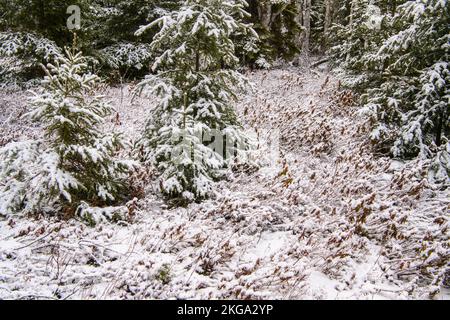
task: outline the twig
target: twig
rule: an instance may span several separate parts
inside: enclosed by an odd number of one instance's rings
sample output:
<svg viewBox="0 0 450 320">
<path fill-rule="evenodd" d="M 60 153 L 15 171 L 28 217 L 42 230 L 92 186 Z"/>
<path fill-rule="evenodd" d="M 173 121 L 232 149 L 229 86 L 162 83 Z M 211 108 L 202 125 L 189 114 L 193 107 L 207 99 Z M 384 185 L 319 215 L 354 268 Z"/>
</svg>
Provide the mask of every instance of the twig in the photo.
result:
<svg viewBox="0 0 450 320">
<path fill-rule="evenodd" d="M 311 68 L 314 68 L 329 61 L 329 58 L 325 58 L 327 59 L 323 59 L 316 62 L 311 65 Z"/>
<path fill-rule="evenodd" d="M 36 243 L 44 239 L 50 235 L 54 232 L 55 232 L 55 229 L 54 229 L 45 235 L 35 240 L 24 246 L 17 248 L 13 249 L 16 250 L 21 250 L 34 244 L 35 243 Z"/>
</svg>

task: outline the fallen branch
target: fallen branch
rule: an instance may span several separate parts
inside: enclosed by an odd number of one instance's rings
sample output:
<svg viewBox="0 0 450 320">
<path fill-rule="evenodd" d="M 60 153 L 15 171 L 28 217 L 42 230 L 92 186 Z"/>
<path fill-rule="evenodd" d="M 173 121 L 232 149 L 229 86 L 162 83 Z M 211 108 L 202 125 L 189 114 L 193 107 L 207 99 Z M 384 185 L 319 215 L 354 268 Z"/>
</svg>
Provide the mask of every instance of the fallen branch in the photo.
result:
<svg viewBox="0 0 450 320">
<path fill-rule="evenodd" d="M 320 60 L 316 62 L 311 65 L 311 68 L 315 68 L 329 61 L 329 58 L 325 58 L 327 59 Z"/>
</svg>

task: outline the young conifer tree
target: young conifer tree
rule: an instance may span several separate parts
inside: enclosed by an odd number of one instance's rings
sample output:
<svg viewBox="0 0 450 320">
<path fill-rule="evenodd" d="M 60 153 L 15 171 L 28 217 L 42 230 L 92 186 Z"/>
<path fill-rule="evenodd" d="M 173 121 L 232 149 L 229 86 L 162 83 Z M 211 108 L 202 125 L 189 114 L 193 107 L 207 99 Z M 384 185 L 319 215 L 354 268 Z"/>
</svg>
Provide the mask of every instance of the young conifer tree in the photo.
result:
<svg viewBox="0 0 450 320">
<path fill-rule="evenodd" d="M 374 72 L 369 67 L 368 60 L 370 55 L 377 50 L 387 36 L 390 29 L 391 16 L 382 12 L 380 8 L 368 0 L 351 0 L 348 5 L 350 11 L 346 21 L 342 21 L 334 26 L 331 30 L 329 55 L 333 64 L 343 70 L 342 78 L 345 85 L 353 89 L 361 91 L 367 88 L 367 86 L 373 86 L 375 81 L 374 77 L 378 77 L 379 72 Z"/>
<path fill-rule="evenodd" d="M 112 110 L 111 106 L 100 96 L 92 96 L 91 93 L 100 80 L 97 76 L 87 72 L 86 59 L 81 54 L 66 50 L 66 57 L 59 58 L 54 65 L 49 64 L 45 71 L 47 75 L 42 82 L 42 90 L 35 92 L 30 100 L 31 110 L 27 115 L 43 126 L 44 138 L 38 141 L 12 143 L 0 150 L 0 212 L 6 214 L 19 211 L 28 212 L 64 210 L 66 212 L 73 212 L 81 202 L 85 201 L 93 205 L 109 204 L 120 200 L 127 174 L 133 166 L 133 162 L 126 160 L 115 160 L 115 154 L 123 145 L 118 135 L 102 133 L 100 127 Z"/>
<path fill-rule="evenodd" d="M 227 155 L 222 150 L 224 145 L 230 157 L 238 150 L 233 146 L 245 144 L 231 101 L 236 98 L 238 90 L 244 89 L 247 83 L 245 78 L 235 70 L 239 63 L 231 36 L 237 34 L 254 33 L 252 29 L 241 21 L 247 14 L 244 9 L 246 3 L 242 0 L 186 0 L 179 10 L 174 11 L 139 29 L 136 33 L 139 35 L 159 25 L 160 30 L 154 38 L 150 48 L 159 55 L 153 66 L 154 75 L 150 75 L 139 85 L 140 91 L 144 90 L 160 96 L 160 103 L 152 110 L 144 136 L 146 160 L 156 165 L 161 175 L 161 190 L 164 195 L 185 202 L 203 199 L 210 195 L 212 182 L 221 176 L 221 169 L 225 168 Z M 215 139 L 215 148 L 208 147 L 207 142 Z"/>
<path fill-rule="evenodd" d="M 449 112 L 449 89 L 450 73 L 449 69 L 450 41 L 448 26 L 450 19 L 450 9 L 446 1 L 435 0 L 429 1 L 397 1 L 394 7 L 391 2 L 381 1 L 376 2 L 382 7 L 377 7 L 367 0 L 352 0 L 349 24 L 335 27 L 338 44 L 329 51 L 337 63 L 341 64 L 346 74 L 344 84 L 361 93 L 361 103 L 364 107 L 363 111 L 371 116 L 374 127 L 371 138 L 378 150 L 399 158 L 408 159 L 419 158 L 430 163 L 430 179 L 439 182 L 446 182 L 450 173 L 449 137 L 450 133 Z"/>
<path fill-rule="evenodd" d="M 393 20 L 393 34 L 387 38 L 379 49 L 369 60 L 369 65 L 383 66 L 374 70 L 383 76 L 379 86 L 369 89 L 366 96 L 366 102 L 379 124 L 374 131 L 373 137 L 381 143 L 393 141 L 391 151 L 394 156 L 409 159 L 417 157 L 424 159 L 434 159 L 433 175 L 436 180 L 446 181 L 450 172 L 449 152 L 450 148 L 450 110 L 449 106 L 450 92 L 450 36 L 448 30 L 450 18 L 450 6 L 444 1 L 435 0 L 426 2 L 420 1 L 409 1 L 397 8 L 397 13 Z"/>
</svg>

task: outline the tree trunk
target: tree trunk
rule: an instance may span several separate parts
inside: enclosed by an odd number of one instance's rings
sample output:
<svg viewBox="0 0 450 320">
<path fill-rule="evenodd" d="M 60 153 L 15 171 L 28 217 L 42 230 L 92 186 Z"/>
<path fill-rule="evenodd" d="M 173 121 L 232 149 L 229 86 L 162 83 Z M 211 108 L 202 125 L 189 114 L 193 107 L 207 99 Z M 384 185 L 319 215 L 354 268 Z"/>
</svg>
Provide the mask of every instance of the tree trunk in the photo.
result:
<svg viewBox="0 0 450 320">
<path fill-rule="evenodd" d="M 390 13 L 394 16 L 396 14 L 397 10 L 397 2 L 396 0 L 392 0 L 391 2 L 391 6 L 392 12 Z"/>
<path fill-rule="evenodd" d="M 196 60 L 195 63 L 196 63 L 195 67 L 195 71 L 198 72 L 200 71 L 200 54 L 197 50 L 195 60 Z"/>
<path fill-rule="evenodd" d="M 355 9 L 356 4 L 354 0 L 352 0 L 351 3 L 350 8 L 349 23 L 351 30 L 353 27 L 353 21 Z"/>
<path fill-rule="evenodd" d="M 328 34 L 333 22 L 334 6 L 334 0 L 326 0 L 325 3 L 325 12 L 324 31 L 325 35 L 328 39 Z"/>
<path fill-rule="evenodd" d="M 349 21 L 350 33 L 353 34 L 353 24 L 355 8 L 356 4 L 355 5 L 355 0 L 352 0 L 351 3 L 350 8 Z M 350 52 L 348 52 L 346 57 L 346 61 L 348 61 L 350 58 Z"/>
<path fill-rule="evenodd" d="M 303 0 L 295 0 L 295 2 L 297 13 L 295 21 L 298 25 L 298 26 L 303 27 L 303 17 L 302 4 Z M 296 37 L 296 45 L 298 49 L 301 49 L 302 46 L 303 32 L 299 32 L 297 36 Z"/>
<path fill-rule="evenodd" d="M 304 34 L 303 39 L 302 50 L 304 55 L 309 55 L 310 45 L 311 23 L 311 0 L 304 0 L 303 5 L 303 20 Z"/>
<path fill-rule="evenodd" d="M 37 17 L 35 18 L 35 22 L 36 28 L 40 31 L 38 32 L 43 32 L 45 29 L 45 0 L 40 0 L 36 2 L 37 8 Z"/>
<path fill-rule="evenodd" d="M 444 118 L 444 114 L 445 113 L 441 112 L 438 117 L 438 121 L 436 127 L 436 136 L 435 140 L 436 144 L 438 147 L 441 146 L 442 142 L 442 133 Z"/>
<path fill-rule="evenodd" d="M 271 19 L 272 13 L 272 4 L 268 1 L 266 1 L 262 0 L 264 1 L 259 1 L 258 10 L 259 19 L 264 29 L 269 30 L 270 30 Z"/>
</svg>

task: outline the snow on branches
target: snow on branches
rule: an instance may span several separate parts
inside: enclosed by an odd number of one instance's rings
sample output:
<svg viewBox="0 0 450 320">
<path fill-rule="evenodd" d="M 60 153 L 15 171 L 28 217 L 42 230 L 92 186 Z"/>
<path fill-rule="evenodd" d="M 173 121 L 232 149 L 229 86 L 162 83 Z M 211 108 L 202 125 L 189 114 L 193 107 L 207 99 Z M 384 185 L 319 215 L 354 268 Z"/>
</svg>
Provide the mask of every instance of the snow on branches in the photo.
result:
<svg viewBox="0 0 450 320">
<path fill-rule="evenodd" d="M 166 15 L 139 29 L 135 34 L 139 35 L 156 26 L 161 27 L 150 46 L 157 56 L 152 68 L 156 75 L 147 76 L 139 85 L 139 91 L 147 90 L 160 96 L 160 104 L 152 110 L 145 134 L 144 141 L 147 160 L 157 166 L 161 174 L 161 191 L 167 196 L 189 202 L 207 197 L 210 193 L 213 180 L 219 178 L 227 160 L 233 158 L 240 148 L 245 148 L 244 138 L 239 131 L 239 125 L 230 102 L 236 97 L 236 91 L 245 89 L 248 81 L 240 74 L 233 70 L 238 64 L 235 46 L 230 37 L 234 34 L 255 34 L 251 27 L 239 21 L 248 14 L 244 11 L 245 1 L 213 0 L 189 0 L 178 10 Z M 214 142 L 214 147 L 207 147 L 210 142 Z M 227 156 L 223 150 L 226 144 Z"/>
<path fill-rule="evenodd" d="M 449 119 L 449 92 L 450 71 L 448 62 L 450 53 L 448 28 L 449 6 L 443 1 L 407 1 L 396 9 L 396 13 L 379 15 L 379 10 L 374 10 L 367 0 L 353 1 L 350 25 L 335 27 L 336 35 L 345 37 L 330 51 L 337 63 L 341 63 L 346 73 L 344 84 L 360 92 L 363 111 L 372 117 L 373 129 L 371 136 L 378 149 L 400 158 L 429 160 L 434 163 L 431 167 L 430 177 L 436 178 L 435 182 L 448 183 L 450 165 L 447 161 L 448 155 L 450 126 Z M 374 11 L 378 12 L 375 17 L 380 23 L 377 29 L 368 28 L 367 22 L 374 18 Z M 446 177 L 442 176 L 447 171 Z"/>
<path fill-rule="evenodd" d="M 34 77 L 36 72 L 41 71 L 39 65 L 42 63 L 46 64 L 62 56 L 62 52 L 55 42 L 34 34 L 22 32 L 0 32 L 0 82 L 4 82 L 0 86 L 11 85 Z"/>
<path fill-rule="evenodd" d="M 0 182 L 1 214 L 20 212 L 64 211 L 72 215 L 81 201 L 87 201 L 92 204 L 113 203 L 122 200 L 127 174 L 135 164 L 128 160 L 117 160 L 113 157 L 122 146 L 121 138 L 116 135 L 105 135 L 99 130 L 99 126 L 112 111 L 111 106 L 100 96 L 92 96 L 90 93 L 100 80 L 97 76 L 86 72 L 86 60 L 81 53 L 76 53 L 66 50 L 66 57 L 59 57 L 54 64 L 49 64 L 45 71 L 47 75 L 42 82 L 43 89 L 34 93 L 30 100 L 31 111 L 26 116 L 38 122 L 44 127 L 45 136 L 38 141 L 12 142 L 0 150 Z"/>
</svg>

